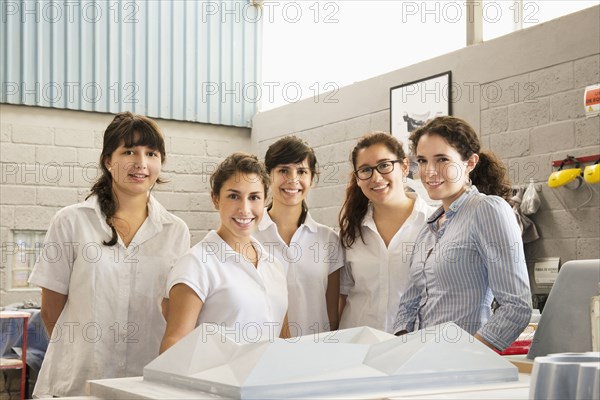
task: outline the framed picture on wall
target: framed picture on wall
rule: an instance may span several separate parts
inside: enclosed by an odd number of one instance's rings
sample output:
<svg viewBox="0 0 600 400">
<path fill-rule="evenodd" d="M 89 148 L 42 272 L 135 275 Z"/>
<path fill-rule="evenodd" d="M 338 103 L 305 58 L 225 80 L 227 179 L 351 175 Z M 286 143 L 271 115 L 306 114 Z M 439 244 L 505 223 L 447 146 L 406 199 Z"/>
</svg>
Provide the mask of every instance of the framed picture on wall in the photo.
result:
<svg viewBox="0 0 600 400">
<path fill-rule="evenodd" d="M 411 132 L 421 126 L 428 120 L 438 116 L 451 115 L 451 70 L 443 73 L 390 88 L 390 112 L 391 134 L 397 138 L 404 144 L 405 150 L 408 155 L 408 139 Z"/>
<path fill-rule="evenodd" d="M 408 139 L 412 131 L 425 124 L 426 121 L 439 116 L 451 115 L 451 70 L 443 73 L 390 88 L 390 114 L 391 134 L 401 141 L 404 146 L 405 153 L 409 155 Z M 431 200 L 428 195 L 420 180 L 418 166 L 414 158 L 409 156 L 410 162 L 409 171 L 405 185 L 412 190 L 416 192 L 429 204 L 436 207 L 440 205 L 439 201 Z"/>
</svg>

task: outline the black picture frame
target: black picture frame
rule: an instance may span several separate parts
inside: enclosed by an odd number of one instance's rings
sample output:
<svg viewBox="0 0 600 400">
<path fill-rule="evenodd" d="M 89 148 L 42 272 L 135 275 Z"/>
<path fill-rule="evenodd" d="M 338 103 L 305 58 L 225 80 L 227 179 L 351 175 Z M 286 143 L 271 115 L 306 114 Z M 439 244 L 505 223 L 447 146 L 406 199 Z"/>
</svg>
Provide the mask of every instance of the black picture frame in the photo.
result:
<svg viewBox="0 0 600 400">
<path fill-rule="evenodd" d="M 428 120 L 438 116 L 452 115 L 451 88 L 451 70 L 442 73 L 396 86 L 390 89 L 390 133 L 403 143 L 406 154 L 409 154 L 408 139 L 411 132 Z"/>
</svg>

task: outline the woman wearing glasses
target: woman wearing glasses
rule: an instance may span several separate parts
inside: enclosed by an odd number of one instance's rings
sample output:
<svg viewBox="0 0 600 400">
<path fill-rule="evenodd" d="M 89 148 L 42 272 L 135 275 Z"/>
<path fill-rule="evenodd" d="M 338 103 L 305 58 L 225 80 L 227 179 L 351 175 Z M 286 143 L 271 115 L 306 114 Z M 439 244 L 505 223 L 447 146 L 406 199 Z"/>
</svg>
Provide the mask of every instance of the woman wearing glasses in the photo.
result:
<svg viewBox="0 0 600 400">
<path fill-rule="evenodd" d="M 341 274 L 340 301 L 341 322 L 340 329 L 366 325 L 393 334 L 393 325 L 400 298 L 408 286 L 410 259 L 416 236 L 425 225 L 426 219 L 434 210 L 414 193 L 406 193 L 403 182 L 407 175 L 409 162 L 405 155 L 401 143 L 388 133 L 375 132 L 361 138 L 351 153 L 353 172 L 346 191 L 346 198 L 339 217 L 341 243 L 345 250 L 346 262 Z"/>
</svg>

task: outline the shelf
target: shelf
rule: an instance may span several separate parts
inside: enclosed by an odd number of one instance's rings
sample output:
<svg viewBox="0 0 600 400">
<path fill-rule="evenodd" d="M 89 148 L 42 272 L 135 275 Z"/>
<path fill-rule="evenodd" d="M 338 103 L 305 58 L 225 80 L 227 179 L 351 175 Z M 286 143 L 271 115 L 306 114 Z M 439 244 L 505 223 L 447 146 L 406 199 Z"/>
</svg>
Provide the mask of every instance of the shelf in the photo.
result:
<svg viewBox="0 0 600 400">
<path fill-rule="evenodd" d="M 23 321 L 22 330 L 23 328 L 21 345 L 22 353 L 21 358 L 0 358 L 0 370 L 17 369 L 21 369 L 21 383 L 20 398 L 25 399 L 26 375 L 26 361 L 28 334 L 28 321 L 30 317 L 29 313 L 25 312 L 5 311 L 0 311 L 0 319 L 22 319 Z"/>
<path fill-rule="evenodd" d="M 574 157 L 580 164 L 596 162 L 600 157 L 600 155 L 592 155 L 590 156 Z M 565 162 L 564 163 L 564 165 L 569 165 L 574 164 L 574 162 L 569 160 L 554 160 L 556 161 L 552 161 L 552 166 L 555 167 L 560 167 L 561 163 Z"/>
</svg>

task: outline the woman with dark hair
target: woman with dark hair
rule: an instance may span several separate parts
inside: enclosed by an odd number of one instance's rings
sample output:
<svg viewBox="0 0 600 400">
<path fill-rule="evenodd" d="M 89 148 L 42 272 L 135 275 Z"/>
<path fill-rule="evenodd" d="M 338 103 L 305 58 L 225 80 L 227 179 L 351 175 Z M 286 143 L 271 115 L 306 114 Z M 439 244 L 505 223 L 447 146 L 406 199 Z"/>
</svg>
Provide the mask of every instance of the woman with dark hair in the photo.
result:
<svg viewBox="0 0 600 400">
<path fill-rule="evenodd" d="M 343 264 L 338 235 L 330 228 L 313 220 L 308 210 L 306 199 L 317 174 L 317 161 L 314 151 L 305 142 L 294 136 L 287 136 L 270 145 L 265 156 L 265 163 L 270 179 L 272 202 L 267 206 L 255 237 L 283 264 L 287 279 L 289 303 L 288 316 L 291 336 L 311 334 L 338 329 L 339 270 Z"/>
<path fill-rule="evenodd" d="M 427 225 L 419 235 L 411 263 L 411 286 L 402 298 L 394 327 L 398 334 L 452 321 L 490 347 L 501 350 L 507 348 L 520 334 L 527 325 L 531 314 L 531 297 L 520 229 L 512 209 L 506 201 L 510 195 L 510 185 L 506 176 L 506 170 L 492 152 L 482 150 L 474 129 L 464 120 L 454 117 L 437 117 L 411 134 L 410 141 L 419 165 L 421 179 L 430 197 L 435 200 L 441 200 L 442 206 L 427 220 Z M 495 298 L 499 306 L 492 315 L 491 302 Z"/>
<path fill-rule="evenodd" d="M 244 153 L 234 153 L 225 159 L 211 176 L 210 180 L 212 201 L 220 217 L 220 227 L 215 231 L 211 231 L 183 257 L 178 261 L 169 274 L 167 286 L 170 300 L 166 331 L 161 344 L 161 354 L 190 332 L 200 323 L 215 324 L 234 332 L 239 341 L 273 340 L 274 336 L 288 337 L 287 324 L 287 296 L 286 279 L 281 265 L 276 259 L 272 260 L 258 241 L 251 236 L 263 214 L 269 179 L 263 165 L 255 156 Z"/>
<path fill-rule="evenodd" d="M 116 115 L 105 131 L 100 163 L 101 175 L 84 202 L 64 208 L 57 213 L 49 227 L 41 254 L 30 277 L 30 282 L 42 287 L 42 302 L 41 315 L 50 338 L 50 342 L 34 391 L 34 396 L 77 396 L 85 394 L 85 381 L 93 379 L 139 376 L 145 365 L 158 355 L 158 348 L 166 323 L 162 313 L 165 283 L 169 269 L 189 247 L 189 232 L 185 223 L 162 207 L 150 194 L 155 183 L 160 183 L 159 175 L 166 156 L 163 137 L 156 123 L 145 116 L 124 112 Z"/>
<path fill-rule="evenodd" d="M 341 243 L 345 250 L 345 266 L 341 273 L 340 306 L 341 314 L 340 329 L 365 325 L 391 333 L 400 298 L 409 285 L 409 263 L 416 236 L 433 210 L 416 193 L 406 193 L 403 180 L 407 177 L 409 162 L 404 153 L 401 143 L 388 133 L 375 132 L 361 138 L 351 153 L 352 171 L 346 191 L 346 198 L 339 216 Z"/>
</svg>

